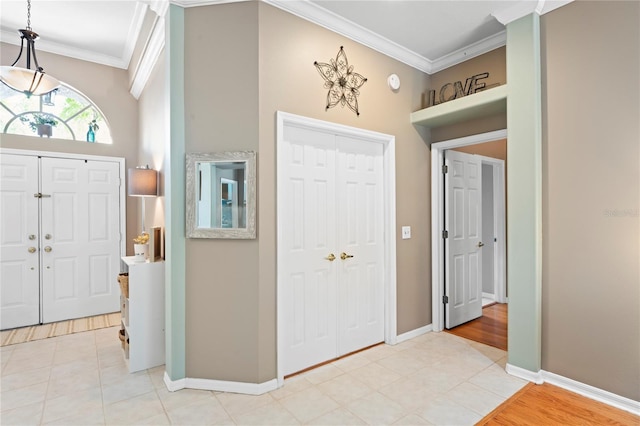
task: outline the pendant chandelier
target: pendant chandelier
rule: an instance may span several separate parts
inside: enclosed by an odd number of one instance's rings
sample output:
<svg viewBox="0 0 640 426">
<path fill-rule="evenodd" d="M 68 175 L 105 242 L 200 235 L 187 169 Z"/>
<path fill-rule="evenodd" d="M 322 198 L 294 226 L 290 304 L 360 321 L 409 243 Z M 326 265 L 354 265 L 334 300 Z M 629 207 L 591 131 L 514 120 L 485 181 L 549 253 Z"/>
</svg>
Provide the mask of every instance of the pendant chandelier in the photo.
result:
<svg viewBox="0 0 640 426">
<path fill-rule="evenodd" d="M 0 66 L 0 80 L 9 87 L 24 94 L 28 97 L 32 95 L 38 96 L 48 93 L 57 88 L 60 84 L 58 80 L 46 74 L 43 68 L 39 66 L 36 55 L 35 46 L 35 41 L 39 38 L 38 34 L 32 31 L 30 23 L 31 13 L 31 0 L 27 0 L 27 28 L 18 30 L 21 40 L 21 44 L 20 51 L 17 58 L 11 66 Z M 20 59 L 23 53 L 25 41 L 26 41 L 26 68 L 21 68 L 15 66 Z M 32 56 L 35 66 L 33 70 L 31 68 L 31 60 Z"/>
</svg>

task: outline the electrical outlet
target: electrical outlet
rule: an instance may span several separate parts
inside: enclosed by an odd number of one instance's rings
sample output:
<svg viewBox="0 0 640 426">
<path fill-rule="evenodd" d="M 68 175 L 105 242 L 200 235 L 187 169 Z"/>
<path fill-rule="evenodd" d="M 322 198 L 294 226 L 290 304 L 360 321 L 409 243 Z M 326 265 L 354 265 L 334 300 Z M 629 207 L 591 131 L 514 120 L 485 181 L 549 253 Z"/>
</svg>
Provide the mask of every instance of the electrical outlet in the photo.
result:
<svg viewBox="0 0 640 426">
<path fill-rule="evenodd" d="M 409 226 L 403 226 L 402 229 L 402 239 L 410 239 L 411 237 L 411 227 Z"/>
</svg>

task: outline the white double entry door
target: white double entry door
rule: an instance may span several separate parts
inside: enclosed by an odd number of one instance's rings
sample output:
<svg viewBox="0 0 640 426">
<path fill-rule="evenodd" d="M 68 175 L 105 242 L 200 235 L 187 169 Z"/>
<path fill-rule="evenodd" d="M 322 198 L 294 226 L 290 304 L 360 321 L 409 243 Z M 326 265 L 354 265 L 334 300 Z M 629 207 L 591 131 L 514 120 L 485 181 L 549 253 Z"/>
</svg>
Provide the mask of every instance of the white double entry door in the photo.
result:
<svg viewBox="0 0 640 426">
<path fill-rule="evenodd" d="M 384 341 L 384 273 L 383 144 L 302 127 L 284 125 L 278 148 L 278 216 L 279 248 L 278 319 L 280 371 L 284 376 L 372 345 Z"/>
<path fill-rule="evenodd" d="M 6 154 L 0 154 L 0 297 L 0 328 L 5 329 L 69 319 L 117 311 L 119 307 L 119 295 L 116 278 L 120 268 L 120 163 L 116 162 Z"/>
</svg>

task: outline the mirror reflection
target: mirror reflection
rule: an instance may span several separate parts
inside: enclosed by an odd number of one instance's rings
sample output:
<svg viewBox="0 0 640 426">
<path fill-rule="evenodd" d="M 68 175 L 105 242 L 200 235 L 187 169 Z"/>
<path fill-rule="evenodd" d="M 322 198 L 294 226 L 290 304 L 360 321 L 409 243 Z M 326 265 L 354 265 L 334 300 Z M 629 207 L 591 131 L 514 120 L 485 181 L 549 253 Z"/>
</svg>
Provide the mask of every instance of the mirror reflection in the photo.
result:
<svg viewBox="0 0 640 426">
<path fill-rule="evenodd" d="M 188 238 L 255 238 L 255 151 L 239 151 L 237 152 L 207 153 L 187 153 L 186 229 Z"/>
<path fill-rule="evenodd" d="M 197 223 L 199 228 L 246 228 L 246 210 L 247 202 L 246 195 L 245 162 L 197 162 L 196 167 L 198 179 Z"/>
</svg>

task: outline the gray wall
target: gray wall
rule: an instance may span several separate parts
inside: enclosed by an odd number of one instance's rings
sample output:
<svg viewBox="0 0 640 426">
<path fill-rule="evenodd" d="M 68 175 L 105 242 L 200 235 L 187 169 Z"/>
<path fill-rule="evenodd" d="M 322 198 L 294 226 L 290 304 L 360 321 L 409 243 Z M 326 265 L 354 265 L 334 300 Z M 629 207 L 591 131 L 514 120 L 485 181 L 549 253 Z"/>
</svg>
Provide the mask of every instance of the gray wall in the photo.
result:
<svg viewBox="0 0 640 426">
<path fill-rule="evenodd" d="M 258 71 L 258 7 L 256 2 L 185 8 L 185 82 L 186 152 L 213 152 L 243 150 L 258 151 Z M 259 253 L 258 240 L 234 240 L 188 239 L 186 243 L 186 376 L 191 377 L 256 383 L 258 378 L 259 277 L 258 272 Z M 263 224 L 258 217 L 258 235 L 260 239 Z M 258 167 L 262 167 L 262 153 L 258 152 Z M 270 203 L 258 193 L 259 203 Z"/>
<path fill-rule="evenodd" d="M 544 16 L 541 21 L 543 74 L 543 216 L 542 369 L 636 400 L 640 400 L 640 217 L 639 210 L 640 166 L 640 2 L 574 2 Z"/>
</svg>

